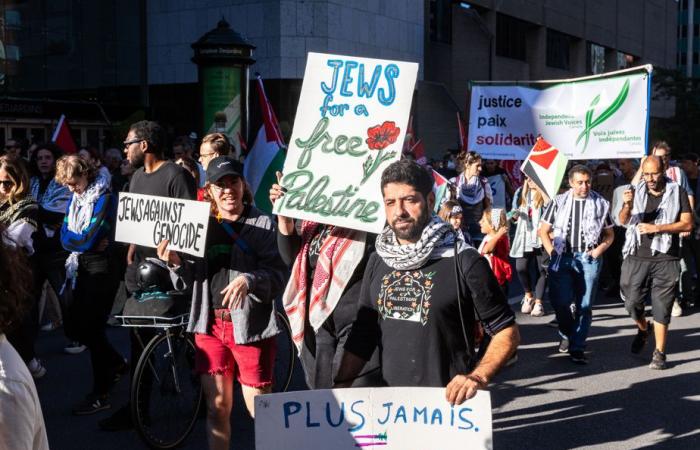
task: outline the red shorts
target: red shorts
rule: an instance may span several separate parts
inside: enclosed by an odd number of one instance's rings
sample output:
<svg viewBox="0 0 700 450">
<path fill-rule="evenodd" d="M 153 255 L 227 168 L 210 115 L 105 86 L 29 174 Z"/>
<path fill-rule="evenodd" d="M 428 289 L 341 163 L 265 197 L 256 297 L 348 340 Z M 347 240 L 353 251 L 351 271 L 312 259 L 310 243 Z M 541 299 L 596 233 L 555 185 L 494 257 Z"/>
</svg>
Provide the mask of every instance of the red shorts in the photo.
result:
<svg viewBox="0 0 700 450">
<path fill-rule="evenodd" d="M 273 378 L 273 369 L 277 345 L 275 336 L 270 338 L 248 344 L 236 344 L 233 333 L 233 324 L 216 317 L 209 334 L 195 334 L 196 353 L 195 358 L 195 371 L 200 374 L 208 374 L 213 375 L 220 374 L 236 376 L 237 380 L 243 385 L 259 388 L 271 385 Z"/>
</svg>

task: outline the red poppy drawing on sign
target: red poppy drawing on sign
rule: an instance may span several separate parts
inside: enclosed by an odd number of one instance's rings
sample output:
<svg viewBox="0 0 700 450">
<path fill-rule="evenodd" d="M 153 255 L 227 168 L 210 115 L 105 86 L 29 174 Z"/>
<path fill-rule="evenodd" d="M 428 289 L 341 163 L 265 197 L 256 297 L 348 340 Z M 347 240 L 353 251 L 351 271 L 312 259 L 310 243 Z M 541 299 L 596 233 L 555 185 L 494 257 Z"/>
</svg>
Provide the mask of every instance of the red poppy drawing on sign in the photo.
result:
<svg viewBox="0 0 700 450">
<path fill-rule="evenodd" d="M 370 127 L 367 131 L 368 136 L 366 142 L 370 150 L 381 150 L 396 142 L 400 133 L 400 128 L 397 128 L 394 121 L 386 121 L 381 125 Z"/>
</svg>

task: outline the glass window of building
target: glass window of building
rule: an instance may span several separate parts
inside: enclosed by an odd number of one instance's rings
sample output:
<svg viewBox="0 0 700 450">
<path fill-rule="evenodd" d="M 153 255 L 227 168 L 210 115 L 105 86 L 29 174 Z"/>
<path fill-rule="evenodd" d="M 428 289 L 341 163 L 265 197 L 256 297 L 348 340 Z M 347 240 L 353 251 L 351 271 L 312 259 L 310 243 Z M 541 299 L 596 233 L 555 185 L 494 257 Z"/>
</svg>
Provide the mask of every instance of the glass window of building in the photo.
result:
<svg viewBox="0 0 700 450">
<path fill-rule="evenodd" d="M 430 31 L 430 38 L 432 42 L 437 42 L 449 44 L 451 43 L 451 25 L 452 17 L 451 13 L 452 3 L 450 0 L 430 0 L 429 5 L 430 23 L 429 21 Z"/>
<path fill-rule="evenodd" d="M 570 45 L 571 39 L 568 35 L 553 30 L 547 29 L 547 43 L 546 64 L 550 67 L 566 70 L 570 70 Z"/>
<path fill-rule="evenodd" d="M 634 65 L 635 59 L 633 55 L 630 55 L 623 52 L 617 52 L 617 69 L 623 69 L 631 67 Z"/>
<path fill-rule="evenodd" d="M 496 55 L 524 61 L 526 60 L 526 50 L 527 34 L 529 26 L 528 23 L 519 19 L 499 13 L 497 16 L 496 37 Z"/>
<path fill-rule="evenodd" d="M 605 72 L 605 47 L 593 43 L 589 43 L 588 48 L 588 72 L 592 74 L 599 74 Z"/>
</svg>

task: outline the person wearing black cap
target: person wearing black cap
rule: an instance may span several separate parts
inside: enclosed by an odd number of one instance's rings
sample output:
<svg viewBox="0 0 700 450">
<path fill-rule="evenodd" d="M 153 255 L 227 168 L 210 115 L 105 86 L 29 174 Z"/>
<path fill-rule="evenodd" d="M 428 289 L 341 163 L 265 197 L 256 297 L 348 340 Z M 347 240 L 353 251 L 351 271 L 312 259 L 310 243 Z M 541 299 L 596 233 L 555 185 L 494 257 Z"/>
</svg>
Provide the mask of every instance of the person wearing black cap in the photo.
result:
<svg viewBox="0 0 700 450">
<path fill-rule="evenodd" d="M 234 375 L 241 385 L 244 399 L 249 412 L 253 416 L 253 399 L 257 395 L 271 392 L 273 368 L 276 349 L 275 337 L 280 331 L 274 308 L 274 299 L 282 293 L 288 276 L 288 271 L 277 250 L 274 221 L 252 205 L 252 195 L 243 177 L 241 164 L 231 158 L 223 156 L 212 159 L 206 171 L 205 198 L 211 205 L 204 260 L 194 266 L 193 295 L 188 332 L 195 333 L 195 371 L 200 374 L 207 405 L 207 430 L 210 449 L 229 448 L 230 436 L 230 415 L 233 404 Z M 159 250 L 159 257 L 173 266 L 180 266 L 184 263 L 175 252 L 168 252 L 163 245 Z"/>
</svg>

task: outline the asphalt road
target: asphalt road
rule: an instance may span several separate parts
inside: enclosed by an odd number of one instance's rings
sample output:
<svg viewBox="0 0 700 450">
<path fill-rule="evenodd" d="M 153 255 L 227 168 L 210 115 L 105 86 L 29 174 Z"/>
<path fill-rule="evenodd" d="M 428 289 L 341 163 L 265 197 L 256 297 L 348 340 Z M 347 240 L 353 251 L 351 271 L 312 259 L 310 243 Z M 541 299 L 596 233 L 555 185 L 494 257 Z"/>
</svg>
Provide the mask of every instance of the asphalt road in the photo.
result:
<svg viewBox="0 0 700 450">
<path fill-rule="evenodd" d="M 494 448 L 499 449 L 631 449 L 650 447 L 665 449 L 700 449 L 700 309 L 689 310 L 684 317 L 673 319 L 667 348 L 669 368 L 663 372 L 648 369 L 653 343 L 652 339 L 640 355 L 631 355 L 629 348 L 635 329 L 618 299 L 599 298 L 588 347 L 589 365 L 575 365 L 557 351 L 558 340 L 554 329 L 546 324 L 553 318 L 551 314 L 540 318 L 518 315 L 522 338 L 518 362 L 501 373 L 491 388 L 494 411 Z M 40 334 L 38 350 L 48 369 L 48 374 L 37 383 L 52 449 L 109 449 L 120 450 L 145 448 L 134 431 L 110 433 L 99 431 L 96 423 L 126 401 L 128 386 L 123 379 L 113 393 L 113 408 L 90 416 L 76 417 L 70 414 L 71 407 L 90 389 L 88 354 L 66 355 L 62 351 L 65 340 L 60 329 Z M 253 421 L 244 414 L 242 399 L 238 395 L 232 419 L 233 449 L 254 449 Z M 199 420 L 193 433 L 181 449 L 206 449 L 204 421 Z M 108 335 L 126 355 L 129 340 L 123 329 L 111 328 Z M 298 389 L 304 388 L 298 367 L 293 386 Z"/>
</svg>

